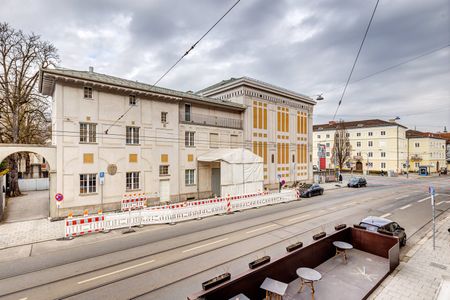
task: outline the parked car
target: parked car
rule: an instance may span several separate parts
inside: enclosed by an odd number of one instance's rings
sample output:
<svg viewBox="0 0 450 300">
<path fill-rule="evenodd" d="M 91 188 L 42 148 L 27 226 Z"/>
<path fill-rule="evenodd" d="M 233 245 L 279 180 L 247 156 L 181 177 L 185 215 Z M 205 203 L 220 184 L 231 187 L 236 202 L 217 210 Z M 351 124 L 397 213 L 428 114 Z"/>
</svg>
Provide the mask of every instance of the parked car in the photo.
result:
<svg viewBox="0 0 450 300">
<path fill-rule="evenodd" d="M 447 168 L 444 167 L 440 168 L 439 173 L 439 174 L 446 175 L 448 172 Z"/>
<path fill-rule="evenodd" d="M 367 182 L 365 178 L 361 177 L 352 177 L 349 181 L 348 185 L 346 186 L 351 187 L 356 187 L 358 188 L 363 186 L 367 186 Z"/>
<path fill-rule="evenodd" d="M 359 225 L 365 227 L 368 231 L 377 232 L 382 231 L 386 231 L 399 238 L 400 246 L 406 246 L 406 238 L 407 240 L 405 229 L 395 222 L 391 220 L 384 218 L 374 216 L 370 216 L 365 218 L 361 221 Z"/>
<path fill-rule="evenodd" d="M 317 184 L 312 184 L 312 185 L 305 187 L 300 186 L 299 190 L 300 192 L 300 197 L 304 197 L 308 198 L 312 196 L 318 195 L 322 195 L 324 191 L 324 189 Z"/>
</svg>

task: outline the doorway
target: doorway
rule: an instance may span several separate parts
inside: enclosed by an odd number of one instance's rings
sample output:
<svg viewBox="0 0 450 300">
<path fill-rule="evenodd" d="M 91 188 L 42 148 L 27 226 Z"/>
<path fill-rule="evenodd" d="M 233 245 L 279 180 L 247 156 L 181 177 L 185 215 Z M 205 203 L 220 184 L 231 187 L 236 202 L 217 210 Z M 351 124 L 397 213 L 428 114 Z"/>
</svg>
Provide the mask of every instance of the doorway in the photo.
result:
<svg viewBox="0 0 450 300">
<path fill-rule="evenodd" d="M 356 161 L 356 171 L 362 171 L 363 170 L 363 166 L 362 162 L 358 161 L 357 163 Z"/>
<path fill-rule="evenodd" d="M 220 168 L 212 168 L 211 177 L 211 187 L 212 193 L 219 197 L 221 196 L 221 185 Z"/>
<path fill-rule="evenodd" d="M 170 200 L 170 180 L 160 180 L 159 188 L 160 196 L 160 202 L 169 202 Z"/>
</svg>

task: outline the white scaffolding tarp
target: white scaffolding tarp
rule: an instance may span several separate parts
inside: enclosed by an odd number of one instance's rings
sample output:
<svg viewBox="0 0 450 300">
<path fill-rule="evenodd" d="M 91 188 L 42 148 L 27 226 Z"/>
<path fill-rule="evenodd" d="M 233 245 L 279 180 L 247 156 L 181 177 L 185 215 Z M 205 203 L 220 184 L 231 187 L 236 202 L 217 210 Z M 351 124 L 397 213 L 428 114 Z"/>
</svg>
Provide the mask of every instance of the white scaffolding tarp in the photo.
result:
<svg viewBox="0 0 450 300">
<path fill-rule="evenodd" d="M 263 159 L 259 156 L 248 150 L 243 148 L 236 148 L 234 149 L 221 149 L 213 150 L 201 155 L 196 159 L 200 162 L 220 162 L 221 188 L 221 196 L 245 194 L 259 192 L 263 191 L 264 172 L 263 169 Z"/>
</svg>

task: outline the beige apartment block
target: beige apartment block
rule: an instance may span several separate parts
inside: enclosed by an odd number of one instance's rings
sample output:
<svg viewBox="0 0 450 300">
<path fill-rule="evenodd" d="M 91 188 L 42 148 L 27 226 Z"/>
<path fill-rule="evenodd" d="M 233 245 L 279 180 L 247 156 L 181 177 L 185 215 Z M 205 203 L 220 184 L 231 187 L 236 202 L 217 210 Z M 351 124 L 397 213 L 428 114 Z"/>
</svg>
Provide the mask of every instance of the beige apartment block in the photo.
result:
<svg viewBox="0 0 450 300">
<path fill-rule="evenodd" d="M 225 101 L 236 103 L 247 107 L 243 119 L 243 128 L 244 136 L 242 145 L 264 159 L 264 182 L 267 187 L 274 187 L 278 185 L 279 179 L 283 179 L 287 182 L 300 181 L 312 181 L 312 122 L 313 108 L 316 102 L 307 96 L 248 77 L 241 77 L 222 81 L 198 92 L 199 94 Z"/>
<path fill-rule="evenodd" d="M 349 163 L 344 169 L 351 170 L 362 171 L 366 173 L 372 171 L 394 171 L 398 173 L 406 171 L 407 151 L 406 127 L 395 122 L 387 121 L 376 119 L 367 120 L 343 122 L 343 126 L 346 128 L 352 148 L 351 157 Z M 333 154 L 334 137 L 338 123 L 336 122 L 329 122 L 331 123 L 314 125 L 313 130 L 313 166 L 319 167 L 318 145 L 324 145 L 326 149 L 326 168 L 332 169 L 336 167 L 332 158 Z"/>
<path fill-rule="evenodd" d="M 405 133 L 408 139 L 408 155 L 410 162 L 410 170 L 417 172 L 420 167 L 427 167 L 429 172 L 438 172 L 442 168 L 447 168 L 446 153 L 446 139 L 441 137 L 437 134 L 421 132 L 413 130 L 409 130 Z"/>
<path fill-rule="evenodd" d="M 56 148 L 56 166 L 49 166 L 56 171 L 56 176 L 51 179 L 51 191 L 65 194 L 62 210 L 69 208 L 77 213 L 85 209 L 95 210 L 102 207 L 106 210 L 117 209 L 124 194 L 146 193 L 154 204 L 167 201 L 182 201 L 186 199 L 208 197 L 219 192 L 213 190 L 217 177 L 213 170 L 217 170 L 216 162 L 198 163 L 197 156 L 218 148 L 243 147 L 243 119 L 246 107 L 238 103 L 158 87 L 97 73 L 92 70 L 80 71 L 61 69 L 43 69 L 40 73 L 40 93 L 52 97 L 52 143 Z M 52 200 L 50 216 L 56 216 L 56 206 Z M 104 175 L 104 185 L 99 177 L 102 171 Z"/>
</svg>

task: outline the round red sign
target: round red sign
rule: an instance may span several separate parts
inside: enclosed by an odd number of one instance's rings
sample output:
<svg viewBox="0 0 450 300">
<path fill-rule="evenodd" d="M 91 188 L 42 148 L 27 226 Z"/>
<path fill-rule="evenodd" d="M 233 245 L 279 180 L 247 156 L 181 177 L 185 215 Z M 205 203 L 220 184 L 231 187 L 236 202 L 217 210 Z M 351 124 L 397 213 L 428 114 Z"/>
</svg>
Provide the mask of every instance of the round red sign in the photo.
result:
<svg viewBox="0 0 450 300">
<path fill-rule="evenodd" d="M 58 202 L 63 201 L 64 197 L 63 194 L 59 193 L 58 193 L 56 194 L 55 195 L 55 200 L 58 201 Z"/>
</svg>

